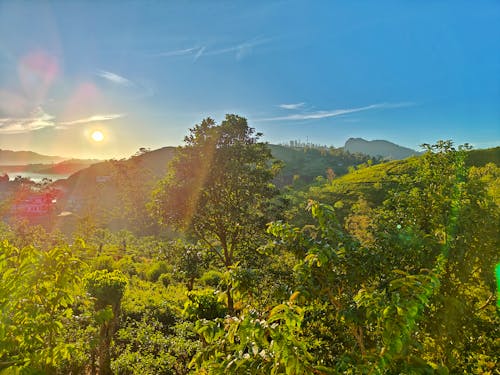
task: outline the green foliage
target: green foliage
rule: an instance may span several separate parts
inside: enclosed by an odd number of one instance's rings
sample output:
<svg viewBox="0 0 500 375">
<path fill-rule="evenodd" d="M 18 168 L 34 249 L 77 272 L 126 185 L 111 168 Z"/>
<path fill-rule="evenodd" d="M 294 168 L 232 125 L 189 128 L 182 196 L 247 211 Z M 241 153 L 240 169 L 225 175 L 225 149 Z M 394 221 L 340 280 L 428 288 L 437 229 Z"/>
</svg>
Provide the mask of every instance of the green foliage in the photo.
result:
<svg viewBox="0 0 500 375">
<path fill-rule="evenodd" d="M 160 322 L 165 327 L 169 327 L 175 324 L 180 317 L 184 302 L 188 299 L 185 295 L 186 289 L 180 284 L 171 284 L 167 288 L 157 283 L 153 284 L 139 279 L 137 277 L 133 277 L 130 282 L 122 301 L 121 305 L 123 318 L 138 321 L 148 318 L 154 319 Z"/>
<path fill-rule="evenodd" d="M 131 256 L 125 256 L 119 260 L 115 263 L 116 268 L 125 274 L 129 277 L 131 277 L 138 274 L 138 266 Z"/>
<path fill-rule="evenodd" d="M 193 360 L 198 370 L 210 373 L 266 373 L 279 372 L 298 373 L 468 373 L 490 372 L 496 365 L 495 354 L 498 350 L 498 315 L 492 302 L 495 289 L 492 266 L 498 263 L 498 207 L 485 187 L 484 178 L 469 172 L 464 162 L 466 149 L 455 149 L 450 141 L 429 145 L 426 155 L 412 161 L 414 170 L 393 178 L 393 188 L 383 206 L 359 211 L 368 224 L 360 231 L 367 231 L 361 242 L 346 232 L 334 207 L 310 201 L 308 206 L 314 221 L 300 228 L 281 222 L 272 223 L 267 230 L 276 238 L 264 251 L 290 252 L 298 259 L 294 271 L 296 292 L 291 295 L 289 305 L 278 304 L 269 317 L 255 310 L 250 300 L 241 308 L 242 314 L 239 318 L 199 322 L 198 332 L 207 344 L 206 349 Z M 285 343 L 292 343 L 298 354 L 296 360 L 288 358 L 289 369 L 277 360 L 282 353 L 288 353 L 286 346 L 274 347 L 273 331 L 284 331 Z M 279 313 L 280 319 L 272 320 L 277 311 L 287 311 L 284 306 L 292 306 L 297 313 L 295 320 Z M 293 321 L 300 329 L 288 329 Z M 294 368 L 297 359 L 302 367 Z M 244 276 L 242 284 L 250 284 Z"/>
<path fill-rule="evenodd" d="M 224 317 L 228 312 L 220 296 L 220 294 L 210 289 L 203 290 L 194 290 L 187 293 L 188 301 L 185 303 L 184 312 L 190 319 L 212 319 Z"/>
<path fill-rule="evenodd" d="M 164 329 L 161 323 L 153 319 L 148 318 L 140 321 L 131 321 L 118 331 L 115 345 L 113 349 L 116 354 L 111 366 L 115 374 L 143 374 L 147 375 L 166 374 L 175 374 L 174 367 L 176 359 L 169 353 L 170 349 L 170 345 L 169 338 L 163 333 Z"/>
<path fill-rule="evenodd" d="M 0 369 L 1 373 L 104 374 L 190 374 L 399 374 L 496 373 L 500 340 L 498 276 L 500 238 L 499 169 L 497 165 L 467 161 L 468 147 L 454 147 L 449 140 L 426 146 L 427 152 L 420 157 L 377 165 L 365 164 L 342 177 L 332 171 L 301 192 L 288 188 L 282 200 L 295 205 L 287 212 L 276 212 L 276 189 L 269 184 L 277 169 L 272 166 L 267 147 L 241 117 L 229 116 L 220 126 L 208 119 L 192 130 L 165 180 L 160 185 L 153 204 L 161 221 L 186 230 L 182 239 L 169 242 L 157 237 L 137 237 L 127 231 L 114 232 L 101 228 L 90 214 L 86 236 L 67 246 L 61 236 L 20 221 L 12 228 L 0 226 L 0 343 Z M 268 218 L 283 218 L 269 225 L 266 233 L 263 229 Z M 300 150 L 304 157 L 312 159 L 312 150 Z M 322 157 L 331 151 L 320 150 Z"/>
<path fill-rule="evenodd" d="M 304 342 L 299 339 L 303 317 L 303 309 L 290 303 L 279 305 L 273 308 L 266 318 L 259 317 L 252 313 L 245 314 L 240 317 L 229 317 L 223 320 L 197 322 L 197 331 L 207 345 L 194 357 L 191 366 L 195 367 L 199 373 L 218 374 L 307 374 L 312 373 L 313 369 L 310 365 L 311 356 L 307 351 Z"/>
<path fill-rule="evenodd" d="M 159 282 L 166 287 L 167 287 L 172 284 L 173 280 L 173 279 L 172 275 L 168 273 L 164 273 L 163 275 L 162 273 L 158 279 Z"/>
<path fill-rule="evenodd" d="M 72 305 L 75 299 L 75 288 L 80 279 L 78 272 L 84 265 L 77 259 L 71 255 L 71 250 L 67 247 L 57 247 L 43 252 L 32 247 L 18 248 L 3 240 L 0 244 L 0 307 L 1 311 L 0 330 L 0 370 L 6 368 L 13 373 L 17 371 L 24 373 L 49 372 L 54 370 L 60 362 L 71 359 L 73 345 L 67 342 L 61 332 L 65 324 L 74 319 Z"/>
<path fill-rule="evenodd" d="M 255 250 L 259 243 L 259 236 L 272 213 L 272 198 L 276 196 L 277 190 L 271 182 L 279 167 L 270 163 L 273 159 L 267 145 L 258 141 L 261 135 L 248 126 L 246 119 L 235 115 L 227 115 L 219 126 L 209 117 L 193 128 L 185 139 L 186 146 L 180 148 L 176 158 L 171 162 L 168 175 L 159 183 L 150 206 L 153 213 L 161 222 L 194 235 L 213 256 L 227 269 L 234 265 L 243 254 Z M 230 287 L 228 287 L 227 296 L 229 310 L 233 310 L 233 305 Z"/>
<path fill-rule="evenodd" d="M 158 261 L 160 262 L 156 262 L 149 266 L 149 268 L 146 274 L 147 279 L 150 281 L 154 282 L 158 281 L 159 277 L 164 274 L 172 272 L 172 266 L 170 266 L 167 262 L 163 261 Z"/>
<path fill-rule="evenodd" d="M 181 323 L 168 330 L 158 321 L 153 318 L 145 318 L 140 321 L 131 320 L 126 322 L 124 326 L 117 332 L 117 337 L 113 350 L 116 354 L 111 366 L 115 374 L 172 374 L 179 375 L 188 373 L 187 365 L 189 360 L 199 348 L 199 343 L 190 324 Z"/>
<path fill-rule="evenodd" d="M 283 167 L 276 177 L 275 180 L 278 186 L 292 185 L 297 188 L 302 187 L 311 182 L 318 176 L 326 176 L 330 183 L 336 175 L 341 176 L 347 173 L 352 168 L 354 171 L 356 165 L 366 163 L 370 160 L 370 156 L 359 154 L 352 154 L 345 151 L 341 148 L 326 147 L 310 145 L 293 145 L 289 146 L 275 145 L 269 145 L 272 155 L 283 162 Z M 381 162 L 378 158 L 375 163 Z"/>
<path fill-rule="evenodd" d="M 99 308 L 105 307 L 107 305 L 115 306 L 119 304 L 125 291 L 128 281 L 125 275 L 117 270 L 111 272 L 105 269 L 106 270 L 98 270 L 88 274 L 85 278 L 85 287 L 89 294 L 96 299 L 96 306 L 100 306 Z"/>
<path fill-rule="evenodd" d="M 96 270 L 106 270 L 110 272 L 114 270 L 115 267 L 114 264 L 115 263 L 113 257 L 108 255 L 101 255 L 93 260 L 92 263 L 92 268 Z"/>
<path fill-rule="evenodd" d="M 204 285 L 209 286 L 213 288 L 216 288 L 220 286 L 222 281 L 223 281 L 224 276 L 222 272 L 215 270 L 208 270 L 201 276 L 200 280 Z"/>
<path fill-rule="evenodd" d="M 178 265 L 178 269 L 182 275 L 186 280 L 188 290 L 192 290 L 194 286 L 194 280 L 200 276 L 201 268 L 203 264 L 203 260 L 201 251 L 197 248 L 189 245 L 184 245 L 181 252 L 179 261 Z"/>
</svg>

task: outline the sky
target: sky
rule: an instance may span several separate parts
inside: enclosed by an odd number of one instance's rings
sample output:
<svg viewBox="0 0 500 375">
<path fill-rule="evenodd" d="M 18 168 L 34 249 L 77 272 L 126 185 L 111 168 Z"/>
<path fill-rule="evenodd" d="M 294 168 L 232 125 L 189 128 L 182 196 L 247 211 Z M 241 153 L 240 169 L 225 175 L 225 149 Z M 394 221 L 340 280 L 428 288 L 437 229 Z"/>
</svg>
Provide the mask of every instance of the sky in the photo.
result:
<svg viewBox="0 0 500 375">
<path fill-rule="evenodd" d="M 0 1 L 0 149 L 30 150 L 45 154 L 85 158 L 120 158 L 132 155 L 141 147 L 152 148 L 181 145 L 190 128 L 208 116 L 221 122 L 227 112 L 246 117 L 250 125 L 263 134 L 263 140 L 272 143 L 287 143 L 292 139 L 340 148 L 348 138 L 383 139 L 416 149 L 422 144 L 450 138 L 457 144 L 468 142 L 476 148 L 500 146 L 500 1 L 490 1 L 311 1 L 307 0 L 273 1 Z M 102 132 L 103 140 L 97 143 L 91 135 L 96 131 Z"/>
</svg>

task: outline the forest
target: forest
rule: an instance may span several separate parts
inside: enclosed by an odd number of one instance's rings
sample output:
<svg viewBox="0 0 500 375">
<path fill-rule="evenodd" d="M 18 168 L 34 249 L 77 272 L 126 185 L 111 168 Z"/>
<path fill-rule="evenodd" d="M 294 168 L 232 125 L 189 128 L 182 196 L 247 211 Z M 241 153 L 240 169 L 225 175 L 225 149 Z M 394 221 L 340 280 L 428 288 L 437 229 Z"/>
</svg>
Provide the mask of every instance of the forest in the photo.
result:
<svg viewBox="0 0 500 375">
<path fill-rule="evenodd" d="M 163 177 L 146 184 L 145 171 L 133 166 L 149 150 L 144 150 L 125 163 L 115 162 L 115 194 L 108 204 L 91 204 L 100 193 L 93 191 L 70 233 L 24 220 L 11 220 L 0 225 L 0 374 L 344 374 L 499 374 L 500 332 L 500 168 L 493 154 L 445 140 L 423 145 L 423 154 L 402 160 L 389 161 L 313 146 L 313 151 L 342 158 L 342 163 L 320 164 L 316 170 L 298 157 L 308 151 L 301 147 L 294 165 L 274 158 L 269 145 L 261 141 L 262 136 L 239 115 L 227 115 L 219 124 L 208 117 L 192 128 L 174 153 Z M 291 146 L 278 149 L 283 154 L 294 151 Z M 307 169 L 317 175 L 303 177 Z"/>
</svg>

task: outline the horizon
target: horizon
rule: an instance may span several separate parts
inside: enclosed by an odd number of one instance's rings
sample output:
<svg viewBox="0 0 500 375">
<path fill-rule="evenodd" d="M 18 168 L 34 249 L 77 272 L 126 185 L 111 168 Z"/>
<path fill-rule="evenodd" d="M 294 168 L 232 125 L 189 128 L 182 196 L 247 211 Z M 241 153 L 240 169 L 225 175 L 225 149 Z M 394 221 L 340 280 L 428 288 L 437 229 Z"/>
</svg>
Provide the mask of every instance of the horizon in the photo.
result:
<svg viewBox="0 0 500 375">
<path fill-rule="evenodd" d="M 373 142 L 378 141 L 387 142 L 399 147 L 406 148 L 408 147 L 397 144 L 389 140 L 383 139 L 367 139 L 360 137 L 351 137 L 346 139 L 342 145 L 337 147 L 332 145 L 315 143 L 310 142 L 307 140 L 303 140 L 299 139 L 291 140 L 275 143 L 264 141 L 262 142 L 275 146 L 294 147 L 296 146 L 291 146 L 291 142 L 297 141 L 305 146 L 308 145 L 321 147 L 334 148 L 344 148 L 346 142 L 351 139 L 356 140 L 360 140 L 368 142 Z M 42 156 L 52 157 L 57 158 L 65 158 L 64 162 L 72 159 L 85 160 L 93 160 L 100 161 L 127 158 L 131 157 L 140 150 L 137 150 L 132 154 L 119 157 L 114 157 L 101 159 L 97 158 L 78 158 L 71 155 L 50 155 L 31 150 L 19 150 L 5 149 L 0 147 L 0 151 L 17 152 L 33 152 Z M 175 148 L 179 146 L 175 145 L 167 145 L 165 146 L 161 146 L 157 148 L 152 148 L 144 147 L 148 152 L 155 151 L 165 148 Z M 413 148 L 409 148 L 410 149 L 417 152 L 421 152 L 421 150 Z M 301 145 L 296 147 L 302 147 Z"/>
<path fill-rule="evenodd" d="M 181 145 L 188 129 L 210 116 L 220 123 L 227 112 L 247 117 L 249 125 L 264 134 L 262 140 L 274 144 L 296 140 L 342 148 L 347 139 L 384 140 L 418 151 L 420 144 L 450 139 L 456 144 L 470 143 L 476 149 L 500 146 L 500 50 L 495 47 L 500 35 L 500 3 L 492 1 L 474 3 L 450 1 L 435 3 L 364 2 L 360 4 L 300 1 L 189 3 L 117 3 L 56 2 L 24 3 L 5 1 L 0 3 L 0 149 L 29 151 L 62 157 L 107 159 L 129 157 L 142 147 L 153 149 Z"/>
</svg>

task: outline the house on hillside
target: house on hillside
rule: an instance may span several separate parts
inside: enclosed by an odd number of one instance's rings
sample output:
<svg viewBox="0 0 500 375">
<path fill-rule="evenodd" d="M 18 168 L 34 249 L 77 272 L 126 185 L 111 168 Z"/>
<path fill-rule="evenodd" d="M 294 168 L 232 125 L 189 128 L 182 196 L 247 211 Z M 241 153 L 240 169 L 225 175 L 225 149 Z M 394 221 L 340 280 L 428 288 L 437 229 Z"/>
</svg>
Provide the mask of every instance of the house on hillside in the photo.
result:
<svg viewBox="0 0 500 375">
<path fill-rule="evenodd" d="M 111 176 L 107 175 L 104 175 L 100 176 L 96 176 L 96 183 L 105 183 L 110 181 L 111 180 Z"/>
<path fill-rule="evenodd" d="M 13 215 L 27 216 L 31 216 L 46 215 L 54 211 L 56 206 L 58 193 L 56 192 L 51 192 L 37 193 L 33 192 L 28 195 L 18 199 L 14 200 L 11 210 Z"/>
</svg>

